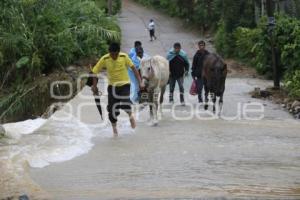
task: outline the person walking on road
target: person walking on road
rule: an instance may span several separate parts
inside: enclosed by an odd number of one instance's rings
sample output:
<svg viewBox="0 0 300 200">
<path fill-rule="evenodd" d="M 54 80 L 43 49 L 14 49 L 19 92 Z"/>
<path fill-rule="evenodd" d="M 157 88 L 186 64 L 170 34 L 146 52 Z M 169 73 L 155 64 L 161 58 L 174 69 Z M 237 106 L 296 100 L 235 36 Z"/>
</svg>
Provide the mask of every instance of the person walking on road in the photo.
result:
<svg viewBox="0 0 300 200">
<path fill-rule="evenodd" d="M 120 45 L 117 43 L 112 43 L 109 47 L 109 53 L 103 56 L 93 68 L 92 71 L 95 75 L 96 74 L 100 73 L 103 69 L 107 69 L 107 75 L 109 83 L 108 88 L 108 103 L 107 107 L 110 123 L 111 121 L 114 136 L 118 136 L 117 123 L 117 118 L 120 113 L 120 109 L 124 110 L 128 115 L 130 120 L 131 126 L 133 129 L 137 126 L 133 115 L 132 113 L 130 97 L 130 81 L 127 69 L 130 68 L 135 75 L 135 76 L 138 81 L 141 88 L 144 88 L 141 78 L 133 63 L 129 58 L 127 54 L 120 52 Z M 94 76 L 92 90 L 95 95 L 99 95 L 99 91 L 97 85 L 97 78 Z"/>
<path fill-rule="evenodd" d="M 156 40 L 157 38 L 155 35 L 155 26 L 156 26 L 154 21 L 155 20 L 151 19 L 149 25 L 148 24 L 148 28 L 150 35 L 150 41 Z"/>
<path fill-rule="evenodd" d="M 139 91 L 140 93 L 139 83 L 135 76 L 134 72 L 130 69 L 128 69 L 129 76 L 131 81 L 131 85 L 130 98 L 133 104 L 134 103 L 138 103 L 139 101 Z M 131 59 L 135 67 L 139 72 L 140 69 L 140 64 L 142 59 L 144 58 L 148 58 L 149 57 L 146 53 L 145 55 L 143 48 L 140 46 L 141 47 L 137 47 L 135 51 L 136 53 Z"/>
<path fill-rule="evenodd" d="M 205 48 L 206 47 L 206 43 L 204 41 L 200 41 L 199 43 L 198 41 L 198 50 L 195 54 L 193 59 L 192 68 L 192 72 L 191 74 L 194 80 L 196 80 L 197 90 L 198 95 L 198 99 L 199 103 L 203 103 L 203 99 L 202 95 L 203 85 L 202 73 L 203 65 L 203 61 L 206 55 L 210 54 L 209 53 Z"/>
<path fill-rule="evenodd" d="M 131 48 L 129 54 L 128 54 L 130 59 L 132 59 L 135 55 L 136 57 L 137 52 L 136 54 L 136 49 L 140 47 L 142 47 L 142 42 L 140 41 L 135 41 L 134 46 L 135 47 Z"/>
<path fill-rule="evenodd" d="M 174 103 L 174 93 L 176 82 L 178 83 L 180 91 L 180 101 L 183 106 L 185 105 L 184 96 L 184 84 L 183 86 L 184 80 L 184 76 L 186 75 L 187 77 L 190 65 L 187 55 L 181 48 L 181 44 L 179 43 L 175 43 L 172 49 L 168 52 L 167 57 L 168 62 L 169 60 L 170 76 L 169 80 L 170 94 L 169 99 L 170 103 Z"/>
</svg>

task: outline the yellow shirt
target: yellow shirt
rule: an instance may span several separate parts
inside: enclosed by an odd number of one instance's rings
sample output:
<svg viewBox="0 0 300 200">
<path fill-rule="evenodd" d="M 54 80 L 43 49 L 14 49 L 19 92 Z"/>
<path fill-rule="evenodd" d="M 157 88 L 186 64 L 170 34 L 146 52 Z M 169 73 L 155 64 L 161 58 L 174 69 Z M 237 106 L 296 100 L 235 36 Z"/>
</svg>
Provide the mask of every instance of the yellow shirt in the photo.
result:
<svg viewBox="0 0 300 200">
<path fill-rule="evenodd" d="M 92 71 L 95 74 L 97 74 L 104 69 L 106 69 L 108 77 L 109 85 L 116 86 L 122 86 L 130 83 L 130 79 L 128 73 L 128 68 L 134 68 L 134 64 L 132 62 L 129 58 L 127 54 L 123 53 L 119 53 L 118 59 L 114 60 L 112 59 L 109 54 L 104 55 L 93 68 Z"/>
</svg>

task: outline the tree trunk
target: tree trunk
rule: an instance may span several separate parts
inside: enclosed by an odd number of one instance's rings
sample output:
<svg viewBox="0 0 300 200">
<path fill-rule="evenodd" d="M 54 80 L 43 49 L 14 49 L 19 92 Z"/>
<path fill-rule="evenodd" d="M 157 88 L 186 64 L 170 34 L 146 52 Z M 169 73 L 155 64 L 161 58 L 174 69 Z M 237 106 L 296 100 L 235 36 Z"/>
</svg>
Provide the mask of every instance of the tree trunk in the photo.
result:
<svg viewBox="0 0 300 200">
<path fill-rule="evenodd" d="M 265 8 L 264 4 L 265 6 L 265 1 L 263 0 L 261 0 L 261 16 L 264 16 L 265 15 L 264 10 L 265 12 Z"/>
<path fill-rule="evenodd" d="M 112 0 L 107 0 L 107 4 L 108 12 L 109 15 L 112 15 Z"/>
<path fill-rule="evenodd" d="M 260 8 L 258 3 L 257 2 L 256 0 L 254 5 L 255 7 L 254 6 L 255 14 L 255 20 L 256 26 L 259 22 L 259 20 L 261 16 L 260 15 Z"/>
<path fill-rule="evenodd" d="M 284 12 L 289 15 L 293 17 L 296 17 L 297 15 L 296 5 L 294 1 L 292 0 L 286 0 L 285 3 L 285 5 Z"/>
<path fill-rule="evenodd" d="M 207 2 L 207 9 L 208 19 L 210 19 L 211 21 L 212 15 L 212 2 L 213 1 L 209 0 Z"/>
<path fill-rule="evenodd" d="M 272 63 L 273 73 L 274 87 L 275 89 L 279 89 L 280 87 L 280 77 L 279 72 L 278 57 L 278 51 L 276 47 L 274 36 L 275 19 L 274 17 L 275 5 L 273 0 L 266 0 L 267 16 L 268 14 L 269 24 L 269 32 L 270 42 L 272 54 Z"/>
</svg>

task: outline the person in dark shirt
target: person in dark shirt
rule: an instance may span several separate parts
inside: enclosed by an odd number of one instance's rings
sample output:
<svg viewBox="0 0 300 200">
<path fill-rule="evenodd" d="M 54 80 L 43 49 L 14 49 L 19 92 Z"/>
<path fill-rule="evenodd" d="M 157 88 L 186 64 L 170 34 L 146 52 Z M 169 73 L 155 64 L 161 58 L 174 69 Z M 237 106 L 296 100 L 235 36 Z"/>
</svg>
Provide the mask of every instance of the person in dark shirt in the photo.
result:
<svg viewBox="0 0 300 200">
<path fill-rule="evenodd" d="M 203 85 L 202 73 L 204 57 L 210 53 L 205 49 L 206 45 L 207 44 L 203 41 L 199 41 L 201 42 L 198 42 L 198 50 L 194 56 L 192 66 L 192 76 L 194 80 L 196 80 L 197 87 L 198 99 L 199 103 L 202 103 L 203 101 L 202 95 Z"/>
<path fill-rule="evenodd" d="M 169 51 L 167 56 L 168 62 L 169 60 L 170 74 L 169 82 L 170 90 L 170 94 L 169 99 L 170 103 L 174 103 L 174 98 L 173 98 L 176 82 L 178 83 L 180 91 L 180 101 L 182 105 L 185 105 L 184 98 L 184 84 L 183 86 L 184 80 L 184 75 L 188 75 L 189 67 L 189 62 L 186 54 L 181 48 L 181 44 L 179 43 L 174 43 L 174 48 Z"/>
</svg>

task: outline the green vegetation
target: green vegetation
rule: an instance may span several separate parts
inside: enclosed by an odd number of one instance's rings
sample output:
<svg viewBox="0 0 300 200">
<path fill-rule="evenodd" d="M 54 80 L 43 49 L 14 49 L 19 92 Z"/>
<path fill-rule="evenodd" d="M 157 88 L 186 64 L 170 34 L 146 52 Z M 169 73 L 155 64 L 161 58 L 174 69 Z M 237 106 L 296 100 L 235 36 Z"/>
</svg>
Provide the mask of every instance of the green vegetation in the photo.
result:
<svg viewBox="0 0 300 200">
<path fill-rule="evenodd" d="M 285 84 L 285 86 L 288 91 L 290 96 L 297 98 L 300 98 L 300 84 L 299 80 L 300 60 L 300 22 L 298 19 L 284 15 L 277 15 L 276 18 L 277 23 L 274 32 L 274 38 L 276 46 L 281 75 Z M 268 29 L 266 25 L 266 19 L 263 18 L 261 22 L 257 27 L 252 29 L 243 27 L 239 27 L 234 30 L 232 44 L 230 47 L 234 53 L 231 55 L 255 67 L 259 73 L 267 75 L 267 77 L 272 78 L 272 63 L 270 41 L 268 34 Z"/>
<path fill-rule="evenodd" d="M 269 78 L 272 78 L 272 62 L 270 40 L 268 33 L 267 21 L 266 17 L 262 17 L 256 27 L 252 28 L 239 26 L 229 33 L 225 32 L 221 25 L 219 28 L 216 37 L 216 49 L 222 54 L 226 56 L 234 57 L 250 65 L 255 67 L 258 73 L 265 75 Z M 282 79 L 289 94 L 289 95 L 295 98 L 300 98 L 300 84 L 299 80 L 300 60 L 300 20 L 294 17 L 279 13 L 276 16 L 276 25 L 273 36 L 276 45 L 278 62 Z M 226 37 L 226 34 L 230 34 L 230 37 Z M 232 39 L 228 42 L 228 38 Z"/>
<path fill-rule="evenodd" d="M 122 5 L 122 1 L 120 0 L 112 0 L 112 12 L 113 14 L 117 14 L 120 10 Z M 108 13 L 107 4 L 107 0 L 95 0 L 96 5 L 101 8 L 104 8 L 106 13 L 107 11 Z"/>
<path fill-rule="evenodd" d="M 300 70 L 298 69 L 293 72 L 287 73 L 285 77 L 285 87 L 288 89 L 290 96 L 297 98 L 299 98 L 300 96 Z"/>
<path fill-rule="evenodd" d="M 250 63 L 257 68 L 258 71 L 263 74 L 267 73 L 271 71 L 271 60 L 270 56 L 271 54 L 269 44 L 268 32 L 265 21 L 264 19 L 262 24 L 254 29 L 244 28 L 240 27 L 236 29 L 234 34 L 235 42 L 235 56 L 238 58 Z M 274 32 L 275 44 L 276 42 L 280 61 L 280 67 L 282 71 L 288 73 L 293 72 L 298 69 L 300 69 L 300 56 L 299 58 L 300 50 L 300 21 L 294 18 L 289 17 L 285 15 L 277 15 L 277 25 Z"/>
<path fill-rule="evenodd" d="M 219 0 L 202 1 L 198 0 L 159 0 L 135 0 L 147 6 L 154 7 L 166 11 L 170 15 L 175 17 L 179 17 L 196 25 L 204 31 L 216 29 L 218 25 L 221 18 L 224 18 L 225 20 L 231 22 L 227 24 L 234 25 L 254 25 L 254 10 L 248 8 L 254 5 L 253 1 Z M 225 28 L 232 28 L 229 26 Z"/>
<path fill-rule="evenodd" d="M 39 74 L 51 71 L 54 68 L 65 66 L 73 62 L 79 58 L 103 54 L 106 50 L 107 44 L 107 40 L 119 40 L 119 29 L 112 19 L 106 17 L 104 11 L 95 5 L 95 2 L 88 0 L 81 1 L 71 0 L 46 1 L 40 0 L 13 0 L 11 1 L 2 1 L 1 5 L 0 44 L 0 61 L 1 67 L 0 80 L 6 81 L 1 85 L 17 82 L 22 82 L 27 79 L 31 79 Z"/>
<path fill-rule="evenodd" d="M 265 0 L 253 0 L 249 1 L 241 0 L 219 0 L 203 1 L 187 0 L 183 1 L 179 0 L 135 0 L 143 4 L 162 9 L 172 16 L 179 17 L 196 25 L 205 32 L 209 30 L 215 33 L 215 46 L 218 52 L 225 57 L 231 57 L 236 58 L 256 68 L 259 73 L 265 75 L 269 78 L 272 78 L 272 67 L 271 48 L 268 33 L 265 4 L 262 4 Z M 300 66 L 300 1 L 296 0 L 280 1 L 276 1 L 276 18 L 277 24 L 274 32 L 274 36 L 282 78 L 289 93 L 292 97 L 300 98 L 299 70 Z"/>
<path fill-rule="evenodd" d="M 106 0 L 10 0 L 10 1 L 0 1 L 0 92 L 0 113 L 12 114 L 12 111 L 21 110 L 26 95 L 30 95 L 34 90 L 30 90 L 34 81 L 43 74 L 49 74 L 56 70 L 60 70 L 80 59 L 98 57 L 107 52 L 107 46 L 110 41 L 120 41 L 120 30 L 114 17 L 107 16 L 106 11 Z M 113 4 L 113 10 L 115 14 L 120 7 L 120 0 Z"/>
</svg>

